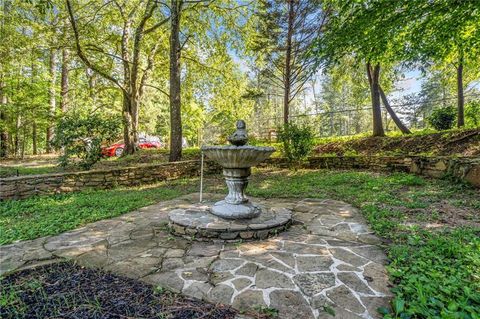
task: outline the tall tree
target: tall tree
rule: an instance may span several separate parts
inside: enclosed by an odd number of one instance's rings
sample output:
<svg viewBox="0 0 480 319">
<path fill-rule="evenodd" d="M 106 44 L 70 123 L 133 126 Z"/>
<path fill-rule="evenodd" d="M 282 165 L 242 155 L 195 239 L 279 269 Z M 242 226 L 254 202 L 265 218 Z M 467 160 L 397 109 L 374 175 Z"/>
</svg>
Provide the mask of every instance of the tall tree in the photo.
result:
<svg viewBox="0 0 480 319">
<path fill-rule="evenodd" d="M 64 41 L 61 46 L 61 67 L 60 90 L 60 109 L 63 115 L 67 111 L 69 102 L 69 68 L 71 57 L 70 58 L 69 34 L 68 30 L 69 24 L 68 18 L 66 17 L 62 19 L 62 27 L 63 29 L 62 34 Z"/>
<path fill-rule="evenodd" d="M 5 92 L 5 84 L 0 77 L 0 158 L 8 157 L 8 133 L 6 125 L 7 119 L 6 113 L 7 97 Z"/>
<path fill-rule="evenodd" d="M 0 63 L 0 158 L 8 157 L 8 144 L 7 117 L 7 100 L 5 77 L 4 73 L 6 72 L 4 62 L 6 61 L 1 61 L 4 63 Z M 3 5 L 1 9 L 0 32 L 0 43 L 4 43 L 8 42 L 6 29 L 9 22 L 9 14 L 11 3 L 8 1 L 3 1 L 2 3 Z M 2 56 L 2 60 L 6 60 L 10 54 L 11 48 L 6 46 L 0 46 L 0 52 Z"/>
<path fill-rule="evenodd" d="M 380 74 L 380 64 L 378 63 L 373 66 L 367 61 L 367 74 L 370 87 L 372 104 L 373 131 L 373 136 L 383 136 L 385 135 L 383 127 L 380 99 L 380 86 L 379 82 Z"/>
<path fill-rule="evenodd" d="M 391 106 L 386 95 L 381 86 L 378 87 L 382 102 L 386 110 L 396 125 L 403 134 L 411 134 L 411 132 L 403 123 L 397 115 Z"/>
<path fill-rule="evenodd" d="M 261 0 L 257 14 L 259 18 L 258 34 L 254 42 L 254 47 L 263 56 L 265 66 L 263 71 L 273 84 L 283 88 L 283 118 L 284 124 L 288 124 L 290 112 L 290 104 L 304 88 L 315 72 L 315 59 L 308 52 L 312 44 L 322 31 L 330 10 L 325 9 L 321 1 L 315 0 Z"/>
<path fill-rule="evenodd" d="M 171 0 L 170 11 L 171 37 L 170 35 L 170 91 L 169 95 L 170 103 L 170 150 L 169 161 L 177 161 L 181 159 L 182 149 L 182 131 L 181 108 L 181 89 L 180 68 L 181 46 L 179 34 L 180 34 L 180 30 L 181 16 L 183 4 L 183 0 Z"/>
<path fill-rule="evenodd" d="M 67 111 L 69 102 L 68 96 L 69 88 L 69 60 L 70 62 L 69 52 L 67 48 L 62 48 L 62 54 L 61 75 L 61 79 L 60 84 L 61 82 L 60 93 L 60 108 L 62 113 L 65 113 Z"/>
<path fill-rule="evenodd" d="M 242 4 L 235 0 L 224 0 L 220 1 L 208 0 L 187 1 L 183 0 L 170 0 L 170 19 L 169 60 L 170 64 L 169 73 L 169 91 L 170 129 L 170 161 L 176 161 L 181 159 L 183 135 L 191 129 L 186 124 L 195 122 L 199 124 L 199 119 L 195 120 L 188 118 L 183 122 L 182 114 L 199 114 L 199 105 L 191 97 L 192 85 L 196 86 L 189 76 L 194 72 L 200 72 L 204 77 L 211 76 L 218 76 L 219 69 L 225 69 L 228 73 L 233 71 L 229 66 L 230 61 L 225 65 L 218 64 L 210 65 L 209 60 L 213 55 L 222 58 L 230 55 L 225 51 L 237 49 L 243 35 L 243 27 L 238 26 L 240 19 L 244 25 L 248 17 L 245 11 L 248 4 Z M 198 84 L 202 86 L 202 79 L 194 79 Z M 230 74 L 223 74 L 223 79 L 229 78 Z M 197 92 L 196 95 L 204 95 L 206 92 Z M 209 78 L 206 82 L 213 82 Z"/>
<path fill-rule="evenodd" d="M 151 35 L 162 26 L 168 23 L 169 19 L 163 17 L 163 13 L 157 9 L 159 2 L 153 0 L 141 1 L 127 1 L 123 2 L 113 1 L 95 8 L 83 8 L 97 15 L 99 11 L 109 9 L 111 13 L 106 19 L 112 24 L 111 15 L 123 23 L 117 27 L 122 31 L 120 36 L 110 30 L 102 30 L 108 33 L 111 47 L 102 47 L 102 43 L 89 42 L 81 35 L 71 0 L 65 0 L 74 36 L 77 55 L 87 67 L 115 85 L 122 92 L 122 112 L 124 131 L 125 154 L 131 154 L 135 152 L 138 138 L 139 109 L 141 105 L 145 87 L 151 71 L 154 66 L 154 59 L 161 44 L 150 40 L 150 46 L 146 48 L 146 36 Z M 101 55 L 96 62 L 91 58 L 96 55 Z M 154 15 L 154 11 L 159 13 L 160 17 Z M 105 26 L 97 26 L 98 30 Z"/>
<path fill-rule="evenodd" d="M 49 114 L 50 120 L 47 127 L 46 138 L 46 152 L 51 154 L 52 150 L 51 144 L 54 134 L 54 126 L 55 120 L 54 122 L 56 111 L 57 106 L 56 99 L 56 85 L 57 73 L 56 68 L 57 56 L 57 52 L 55 48 L 51 48 L 49 54 L 49 86 L 48 90 L 49 100 Z"/>
<path fill-rule="evenodd" d="M 318 38 L 316 45 L 318 55 L 327 67 L 345 56 L 352 56 L 360 63 L 366 63 L 367 77 L 370 85 L 373 120 L 373 136 L 384 136 L 381 112 L 381 105 L 379 101 L 383 100 L 385 107 L 403 133 L 409 133 L 408 129 L 403 124 L 390 106 L 386 95 L 381 93 L 381 67 L 390 66 L 399 62 L 397 54 L 403 39 L 398 30 L 401 26 L 397 20 L 391 21 L 384 17 L 383 10 L 391 10 L 394 1 L 383 0 L 379 1 L 334 0 L 330 0 L 329 3 L 334 11 L 322 37 Z"/>
<path fill-rule="evenodd" d="M 442 0 L 431 2 L 417 0 L 411 1 L 403 0 L 395 2 L 395 7 L 387 13 L 390 17 L 397 13 L 402 21 L 408 22 L 406 48 L 406 58 L 415 61 L 420 61 L 424 64 L 440 64 L 449 65 L 454 68 L 455 72 L 457 96 L 457 125 L 461 128 L 464 124 L 464 109 L 465 71 L 474 72 L 480 75 L 480 62 L 478 58 L 480 51 L 480 13 L 478 1 L 473 0 L 457 1 Z"/>
</svg>

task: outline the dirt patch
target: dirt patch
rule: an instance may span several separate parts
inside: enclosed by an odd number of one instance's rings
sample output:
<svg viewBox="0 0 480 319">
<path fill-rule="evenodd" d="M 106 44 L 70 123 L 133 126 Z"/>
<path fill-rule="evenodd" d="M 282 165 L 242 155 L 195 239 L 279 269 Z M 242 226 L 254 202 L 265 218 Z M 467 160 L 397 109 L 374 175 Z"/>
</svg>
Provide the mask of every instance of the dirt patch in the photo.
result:
<svg viewBox="0 0 480 319">
<path fill-rule="evenodd" d="M 315 150 L 317 154 L 329 154 L 344 155 L 348 154 L 369 155 L 410 155 L 425 154 L 441 156 L 455 155 L 460 156 L 480 156 L 480 129 L 469 129 L 471 130 L 451 131 L 434 133 L 421 135 L 417 135 L 393 137 L 369 137 L 354 139 L 346 141 L 330 142 L 317 146 Z"/>
<path fill-rule="evenodd" d="M 158 289 L 139 281 L 118 276 L 97 270 L 89 269 L 66 262 L 43 266 L 14 273 L 0 281 L 2 304 L 0 308 L 0 318 L 45 318 L 84 319 L 100 318 L 104 319 L 137 318 L 150 318 L 189 319 L 201 318 L 208 319 L 233 319 L 237 312 L 230 307 L 222 305 L 215 305 Z"/>
<path fill-rule="evenodd" d="M 466 226 L 480 227 L 480 213 L 477 209 L 476 212 L 473 208 L 465 207 L 466 208 L 457 207 L 446 201 L 442 201 L 434 204 L 429 208 L 439 217 L 437 219 L 440 224 L 456 227 Z"/>
<path fill-rule="evenodd" d="M 384 206 L 387 208 L 401 213 L 404 218 L 403 223 L 410 226 L 418 226 L 425 229 L 440 228 L 472 227 L 480 229 L 480 210 L 468 205 L 461 207 L 452 204 L 449 200 L 457 200 L 462 201 L 460 197 L 456 198 L 451 198 L 448 200 L 443 200 L 433 202 L 428 207 L 422 208 L 409 208 L 402 206 L 396 206 L 394 207 L 386 205 Z"/>
</svg>

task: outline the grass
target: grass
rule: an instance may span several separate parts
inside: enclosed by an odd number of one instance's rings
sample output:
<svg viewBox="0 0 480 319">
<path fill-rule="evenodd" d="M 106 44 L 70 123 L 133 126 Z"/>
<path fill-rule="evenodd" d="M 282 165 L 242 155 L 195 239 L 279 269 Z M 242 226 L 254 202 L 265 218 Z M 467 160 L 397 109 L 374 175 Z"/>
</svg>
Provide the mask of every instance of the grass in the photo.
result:
<svg viewBox="0 0 480 319">
<path fill-rule="evenodd" d="M 119 188 L 111 190 L 91 190 L 75 193 L 60 194 L 51 196 L 35 197 L 25 200 L 0 202 L 0 244 L 7 244 L 17 240 L 24 240 L 57 234 L 74 229 L 91 222 L 114 217 L 147 205 L 174 198 L 186 193 L 197 191 L 197 185 L 188 180 L 176 180 L 178 181 L 158 183 L 157 187 L 147 186 L 132 188 Z"/>
<path fill-rule="evenodd" d="M 4 166 L 0 167 L 0 178 L 14 176 L 43 174 L 47 174 L 51 173 L 62 172 L 61 168 L 57 167 L 56 165 L 50 164 L 52 165 L 30 166 L 32 167 L 24 166 Z"/>
<path fill-rule="evenodd" d="M 247 192 L 252 196 L 270 198 L 293 197 L 332 198 L 349 202 L 359 207 L 373 230 L 384 239 L 386 250 L 391 262 L 388 268 L 390 275 L 396 286 L 392 310 L 383 309 L 386 318 L 458 318 L 475 319 L 480 317 L 480 192 L 466 185 L 454 183 L 448 180 L 433 180 L 402 173 L 386 175 L 354 171 L 270 171 L 256 170 Z M 115 216 L 158 201 L 172 198 L 198 190 L 198 179 L 189 179 L 160 184 L 155 186 L 93 191 L 35 198 L 19 201 L 8 201 L 0 203 L 0 243 L 5 244 L 17 240 L 31 239 L 42 236 L 57 234 L 93 221 Z M 224 192 L 223 182 L 219 179 L 206 181 L 206 191 Z"/>
</svg>

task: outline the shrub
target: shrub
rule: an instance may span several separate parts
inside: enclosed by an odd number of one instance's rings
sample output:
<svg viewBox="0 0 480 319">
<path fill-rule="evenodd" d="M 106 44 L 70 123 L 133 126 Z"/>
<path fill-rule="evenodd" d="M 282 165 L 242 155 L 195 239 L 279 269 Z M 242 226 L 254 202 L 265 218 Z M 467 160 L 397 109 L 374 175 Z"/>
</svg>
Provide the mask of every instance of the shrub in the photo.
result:
<svg viewBox="0 0 480 319">
<path fill-rule="evenodd" d="M 429 118 L 427 119 L 429 123 L 434 129 L 439 130 L 447 130 L 452 128 L 454 124 L 456 117 L 456 108 L 449 106 L 451 107 L 446 107 L 437 109 L 433 111 Z"/>
<path fill-rule="evenodd" d="M 112 116 L 104 116 L 95 113 L 83 116 L 76 114 L 67 115 L 60 120 L 56 128 L 56 134 L 52 144 L 56 147 L 63 150 L 63 155 L 59 157 L 60 165 L 64 167 L 72 163 L 74 156 L 80 160 L 76 163 L 83 169 L 90 169 L 101 157 L 101 148 L 102 142 L 111 142 L 119 136 L 121 132 L 121 121 L 118 117 Z"/>
<path fill-rule="evenodd" d="M 312 128 L 308 125 L 302 124 L 288 123 L 283 128 L 279 129 L 278 138 L 282 145 L 282 151 L 283 155 L 291 162 L 300 162 L 306 159 L 306 158 L 310 153 L 314 145 L 314 134 Z"/>
<path fill-rule="evenodd" d="M 465 123 L 467 127 L 479 127 L 480 125 L 480 100 L 474 100 L 476 101 L 471 101 L 466 104 L 465 107 Z"/>
</svg>

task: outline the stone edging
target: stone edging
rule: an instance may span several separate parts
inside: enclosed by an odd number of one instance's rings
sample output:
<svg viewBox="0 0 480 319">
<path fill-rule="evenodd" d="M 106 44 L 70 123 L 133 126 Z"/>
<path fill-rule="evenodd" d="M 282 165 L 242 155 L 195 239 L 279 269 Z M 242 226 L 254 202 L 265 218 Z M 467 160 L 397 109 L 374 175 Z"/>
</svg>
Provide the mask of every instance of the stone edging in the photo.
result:
<svg viewBox="0 0 480 319">
<path fill-rule="evenodd" d="M 71 192 L 91 188 L 107 189 L 119 186 L 135 186 L 173 179 L 198 176 L 200 169 L 200 162 L 196 160 L 171 163 L 151 164 L 118 168 L 107 170 L 96 170 L 80 172 L 72 172 L 3 178 L 0 179 L 0 200 L 13 199 L 22 199 L 37 195 Z M 377 171 L 400 171 L 437 178 L 448 176 L 460 181 L 465 182 L 480 188 L 480 157 L 438 157 L 416 156 L 360 156 L 320 157 L 310 157 L 302 166 L 307 169 L 365 169 Z M 271 158 L 258 166 L 274 166 L 280 168 L 288 167 L 288 162 L 283 158 Z M 222 168 L 210 161 L 206 161 L 204 174 L 219 174 Z"/>
<path fill-rule="evenodd" d="M 247 240 L 260 240 L 277 235 L 281 232 L 286 230 L 290 227 L 292 220 L 292 211 L 288 209 L 280 207 L 258 206 L 263 211 L 259 216 L 251 219 L 227 219 L 211 214 L 210 209 L 214 202 L 198 203 L 173 209 L 169 213 L 169 227 L 172 234 L 191 240 L 201 241 L 228 242 L 235 242 Z"/>
<path fill-rule="evenodd" d="M 161 181 L 198 176 L 200 173 L 200 161 L 196 160 L 170 163 L 155 164 L 116 168 L 108 170 L 97 170 L 77 172 L 71 172 L 13 177 L 0 179 L 0 200 L 11 199 L 23 199 L 36 195 L 40 195 L 80 191 L 88 188 L 107 189 L 119 186 L 135 186 L 154 183 Z M 204 175 L 220 173 L 222 168 L 210 161 L 206 161 L 204 167 Z"/>
<path fill-rule="evenodd" d="M 302 168 L 311 169 L 364 169 L 376 171 L 386 171 L 391 172 L 395 171 L 411 173 L 435 178 L 450 177 L 459 181 L 468 183 L 475 187 L 480 187 L 480 157 L 451 157 L 407 156 L 318 156 L 308 158 L 306 162 L 302 164 Z M 288 162 L 283 158 L 271 158 L 260 165 L 263 166 L 288 167 Z"/>
<path fill-rule="evenodd" d="M 229 242 L 239 242 L 253 240 L 261 240 L 273 237 L 286 230 L 291 226 L 291 220 L 282 226 L 275 226 L 268 229 L 255 230 L 237 231 L 236 232 L 230 231 L 199 230 L 201 229 L 184 227 L 179 225 L 174 224 L 170 225 L 170 230 L 172 234 L 190 240 L 198 241 Z"/>
</svg>

